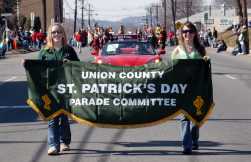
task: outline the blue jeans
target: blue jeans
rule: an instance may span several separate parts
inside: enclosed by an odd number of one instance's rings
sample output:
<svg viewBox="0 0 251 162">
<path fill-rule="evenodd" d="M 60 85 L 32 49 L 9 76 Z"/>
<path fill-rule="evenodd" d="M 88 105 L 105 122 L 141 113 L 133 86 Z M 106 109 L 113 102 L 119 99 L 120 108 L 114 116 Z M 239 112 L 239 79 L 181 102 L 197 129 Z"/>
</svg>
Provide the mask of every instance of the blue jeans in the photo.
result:
<svg viewBox="0 0 251 162">
<path fill-rule="evenodd" d="M 185 118 L 181 119 L 181 134 L 183 149 L 187 149 L 192 150 L 192 146 L 194 145 L 198 145 L 199 135 L 199 128 L 186 118 L 184 117 Z"/>
<path fill-rule="evenodd" d="M 48 122 L 48 145 L 49 147 L 53 147 L 54 146 L 58 151 L 60 148 L 60 143 L 64 143 L 68 145 L 70 144 L 71 140 L 71 134 L 70 127 L 68 119 L 69 118 L 65 115 L 61 115 L 53 119 Z"/>
<path fill-rule="evenodd" d="M 243 54 L 246 54 L 247 52 L 245 43 L 244 41 L 241 45 L 241 50 Z"/>
</svg>

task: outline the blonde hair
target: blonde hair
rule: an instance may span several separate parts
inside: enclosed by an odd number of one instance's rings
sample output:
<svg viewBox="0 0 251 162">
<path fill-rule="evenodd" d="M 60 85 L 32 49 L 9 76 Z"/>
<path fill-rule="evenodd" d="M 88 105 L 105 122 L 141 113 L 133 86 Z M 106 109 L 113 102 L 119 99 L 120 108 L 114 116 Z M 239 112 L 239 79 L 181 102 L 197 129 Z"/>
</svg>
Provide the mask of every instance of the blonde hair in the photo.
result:
<svg viewBox="0 0 251 162">
<path fill-rule="evenodd" d="M 57 26 L 62 33 L 62 44 L 63 46 L 67 45 L 67 39 L 65 31 L 63 26 L 59 23 L 54 23 L 50 25 L 47 32 L 47 43 L 45 47 L 48 48 L 54 48 L 54 46 L 52 36 L 52 28 L 55 26 Z"/>
</svg>

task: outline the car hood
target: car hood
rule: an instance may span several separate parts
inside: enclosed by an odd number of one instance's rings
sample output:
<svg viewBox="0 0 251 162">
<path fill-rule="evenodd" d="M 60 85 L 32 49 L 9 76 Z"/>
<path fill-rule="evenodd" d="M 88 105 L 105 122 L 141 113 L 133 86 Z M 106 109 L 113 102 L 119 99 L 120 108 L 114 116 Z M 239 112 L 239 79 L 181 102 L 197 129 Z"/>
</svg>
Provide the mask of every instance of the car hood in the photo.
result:
<svg viewBox="0 0 251 162">
<path fill-rule="evenodd" d="M 101 63 L 108 64 L 116 66 L 139 66 L 143 65 L 160 58 L 159 55 L 135 55 L 127 54 L 129 55 L 122 54 L 124 55 L 107 56 L 103 56 L 96 58 L 103 61 Z"/>
</svg>

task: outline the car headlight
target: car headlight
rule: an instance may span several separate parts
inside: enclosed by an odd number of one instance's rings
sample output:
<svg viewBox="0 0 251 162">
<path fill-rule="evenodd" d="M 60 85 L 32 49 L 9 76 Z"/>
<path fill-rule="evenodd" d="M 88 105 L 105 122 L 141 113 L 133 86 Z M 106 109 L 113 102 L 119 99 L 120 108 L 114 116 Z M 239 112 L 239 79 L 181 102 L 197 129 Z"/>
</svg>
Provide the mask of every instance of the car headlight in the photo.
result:
<svg viewBox="0 0 251 162">
<path fill-rule="evenodd" d="M 157 63 L 161 62 L 161 59 L 160 58 L 156 58 L 151 60 L 147 63 Z"/>
<path fill-rule="evenodd" d="M 102 60 L 98 59 L 97 62 L 98 64 L 102 64 L 104 62 Z"/>
<path fill-rule="evenodd" d="M 159 58 L 157 59 L 154 60 L 155 63 L 159 63 L 161 61 Z"/>
</svg>

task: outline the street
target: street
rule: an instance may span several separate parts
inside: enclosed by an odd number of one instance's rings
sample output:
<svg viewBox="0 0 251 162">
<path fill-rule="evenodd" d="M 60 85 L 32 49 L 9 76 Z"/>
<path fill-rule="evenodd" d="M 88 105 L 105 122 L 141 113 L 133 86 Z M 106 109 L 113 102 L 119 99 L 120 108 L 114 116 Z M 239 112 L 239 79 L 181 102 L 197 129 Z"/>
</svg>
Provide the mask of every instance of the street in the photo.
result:
<svg viewBox="0 0 251 162">
<path fill-rule="evenodd" d="M 63 153 L 57 156 L 47 156 L 47 122 L 42 121 L 30 107 L 26 105 L 27 93 L 25 72 L 21 63 L 23 59 L 35 59 L 37 56 L 37 52 L 22 54 L 9 54 L 6 59 L 0 59 L 0 138 L 0 162 L 57 162 L 61 161 L 70 162 L 155 162 L 172 162 L 235 162 L 239 161 L 244 162 L 249 162 L 251 158 L 251 101 L 249 97 L 251 96 L 251 56 L 231 56 L 225 53 L 216 54 L 215 49 L 207 49 L 207 52 L 211 59 L 215 106 L 212 114 L 207 122 L 202 127 L 200 131 L 200 149 L 191 155 L 183 155 L 180 139 L 180 123 L 178 119 L 175 119 L 162 124 L 151 127 L 132 129 L 113 129 L 95 128 L 82 125 L 72 122 L 71 127 L 72 137 L 71 150 Z M 82 54 L 80 54 L 80 59 L 85 60 L 89 59 L 90 53 L 88 48 L 84 48 Z M 167 48 L 167 55 L 170 55 L 171 49 Z"/>
</svg>

